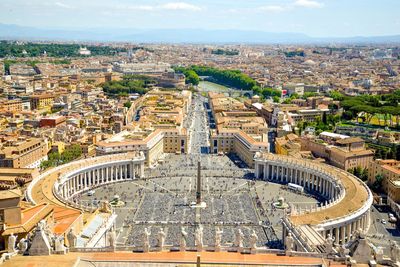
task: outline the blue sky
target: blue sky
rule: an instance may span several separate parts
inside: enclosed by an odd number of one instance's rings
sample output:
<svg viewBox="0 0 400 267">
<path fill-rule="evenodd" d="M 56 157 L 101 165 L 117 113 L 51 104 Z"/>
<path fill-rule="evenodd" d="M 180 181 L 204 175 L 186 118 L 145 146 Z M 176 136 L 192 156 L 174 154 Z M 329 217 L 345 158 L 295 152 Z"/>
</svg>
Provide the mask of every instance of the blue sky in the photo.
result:
<svg viewBox="0 0 400 267">
<path fill-rule="evenodd" d="M 51 28 L 83 29 L 90 28 L 133 28 L 137 29 L 162 28 L 240 29 L 247 30 L 258 30 L 270 32 L 296 32 L 303 33 L 316 37 L 334 37 L 388 35 L 400 34 L 400 0 L 238 0 L 234 1 L 222 0 L 184 0 L 180 1 L 168 0 L 24 0 L 0 0 L 0 23 Z"/>
</svg>

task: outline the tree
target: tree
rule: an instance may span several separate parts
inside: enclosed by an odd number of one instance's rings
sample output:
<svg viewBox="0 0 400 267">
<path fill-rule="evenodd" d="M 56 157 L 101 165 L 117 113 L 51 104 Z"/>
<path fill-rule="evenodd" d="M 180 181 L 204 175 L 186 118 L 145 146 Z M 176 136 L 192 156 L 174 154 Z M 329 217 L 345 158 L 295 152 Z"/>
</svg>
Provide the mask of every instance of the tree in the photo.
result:
<svg viewBox="0 0 400 267">
<path fill-rule="evenodd" d="M 382 183 L 384 178 L 382 174 L 379 174 L 375 176 L 375 182 L 373 183 L 371 187 L 373 190 L 378 192 L 382 190 Z"/>
<path fill-rule="evenodd" d="M 129 109 L 131 107 L 132 103 L 131 101 L 128 101 L 124 103 L 124 107 L 128 108 Z"/>
</svg>

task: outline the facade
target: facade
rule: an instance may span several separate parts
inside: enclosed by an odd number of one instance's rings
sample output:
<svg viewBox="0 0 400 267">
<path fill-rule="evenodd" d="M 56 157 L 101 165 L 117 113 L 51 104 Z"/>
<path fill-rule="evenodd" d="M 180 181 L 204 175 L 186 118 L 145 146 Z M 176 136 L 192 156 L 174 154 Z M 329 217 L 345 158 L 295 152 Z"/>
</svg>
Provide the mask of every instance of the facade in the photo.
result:
<svg viewBox="0 0 400 267">
<path fill-rule="evenodd" d="M 267 141 L 259 142 L 255 141 L 255 140 L 243 131 L 237 130 L 222 130 L 217 133 L 215 132 L 211 134 L 210 139 L 210 151 L 215 154 L 222 153 L 226 154 L 229 153 L 234 153 L 249 166 L 252 167 L 254 166 L 254 157 L 257 152 L 265 152 L 269 151 L 269 145 Z"/>
<path fill-rule="evenodd" d="M 257 112 L 247 108 L 243 103 L 233 98 L 221 94 L 210 92 L 208 94 L 211 112 L 215 121 L 216 129 L 211 131 L 210 138 L 210 149 L 211 153 L 225 153 L 223 154 L 234 153 L 250 167 L 254 167 L 254 157 L 256 152 L 269 152 L 268 133 L 268 125 L 262 117 L 257 116 Z"/>
<path fill-rule="evenodd" d="M 50 110 L 54 102 L 54 96 L 49 94 L 44 94 L 40 95 L 34 95 L 30 97 L 30 101 L 31 109 L 34 110 L 44 110 L 42 109 Z"/>
<path fill-rule="evenodd" d="M 23 100 L 17 99 L 13 100 L 7 100 L 0 102 L 0 110 L 2 110 L 10 112 L 19 112 L 23 110 L 23 106 L 22 101 Z"/>
<path fill-rule="evenodd" d="M 157 129 L 150 132 L 150 133 L 134 131 L 123 131 L 106 140 L 97 143 L 96 154 L 101 155 L 120 153 L 138 151 L 136 152 L 143 151 L 145 158 L 145 165 L 150 166 L 157 163 L 158 160 L 161 159 L 164 153 L 187 153 L 188 147 L 188 136 L 185 128 L 181 130 L 171 128 L 173 129 Z"/>
<path fill-rule="evenodd" d="M 300 139 L 302 150 L 311 151 L 316 157 L 320 157 L 325 159 L 333 166 L 346 170 L 360 167 L 364 169 L 368 168 L 373 159 L 374 153 L 372 150 L 366 149 L 364 140 L 360 138 L 339 138 L 335 139 L 331 137 L 327 139 L 325 135 L 322 136 L 325 140 L 318 138 L 306 136 Z"/>
<path fill-rule="evenodd" d="M 380 175 L 381 180 L 380 187 L 383 193 L 387 195 L 387 202 L 391 207 L 398 217 L 400 216 L 400 161 L 395 160 L 391 159 L 387 160 L 377 159 L 371 163 L 368 169 L 368 182 L 371 186 L 375 184 Z"/>
<path fill-rule="evenodd" d="M 41 162 L 47 159 L 48 145 L 43 139 L 37 138 L 24 139 L 26 140 L 9 142 L 5 143 L 0 151 L 0 167 L 19 168 L 35 168 L 39 167 Z"/>
<path fill-rule="evenodd" d="M 51 117 L 47 117 L 40 119 L 40 127 L 50 127 L 52 128 L 62 124 L 65 123 L 66 119 L 64 116 L 55 116 Z"/>
</svg>

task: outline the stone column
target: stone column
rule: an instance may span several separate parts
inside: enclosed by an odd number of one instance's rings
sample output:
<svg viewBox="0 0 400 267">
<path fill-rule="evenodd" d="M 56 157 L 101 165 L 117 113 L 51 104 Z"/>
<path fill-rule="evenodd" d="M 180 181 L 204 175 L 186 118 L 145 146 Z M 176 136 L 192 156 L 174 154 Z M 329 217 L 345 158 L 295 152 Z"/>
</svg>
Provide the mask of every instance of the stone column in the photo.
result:
<svg viewBox="0 0 400 267">
<path fill-rule="evenodd" d="M 338 244 L 339 244 L 339 232 L 340 228 L 335 228 L 335 243 Z"/>
<path fill-rule="evenodd" d="M 344 244 L 345 242 L 345 226 L 341 226 L 340 229 L 340 237 L 341 235 L 340 240 L 341 238 L 340 243 L 340 244 Z"/>
<path fill-rule="evenodd" d="M 350 222 L 347 226 L 346 232 L 347 236 L 347 241 L 349 241 L 351 237 L 351 224 Z"/>
</svg>

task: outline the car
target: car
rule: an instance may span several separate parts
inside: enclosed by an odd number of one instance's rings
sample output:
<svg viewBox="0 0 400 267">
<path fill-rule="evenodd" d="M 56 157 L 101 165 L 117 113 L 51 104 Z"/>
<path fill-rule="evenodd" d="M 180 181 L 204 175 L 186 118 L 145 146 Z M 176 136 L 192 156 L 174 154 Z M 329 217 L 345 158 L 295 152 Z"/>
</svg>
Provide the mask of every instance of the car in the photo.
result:
<svg viewBox="0 0 400 267">
<path fill-rule="evenodd" d="M 95 192 L 95 190 L 91 190 L 87 192 L 87 196 L 93 196 Z"/>
<path fill-rule="evenodd" d="M 385 219 L 382 219 L 381 222 L 382 224 L 386 224 L 387 223 Z"/>
</svg>

